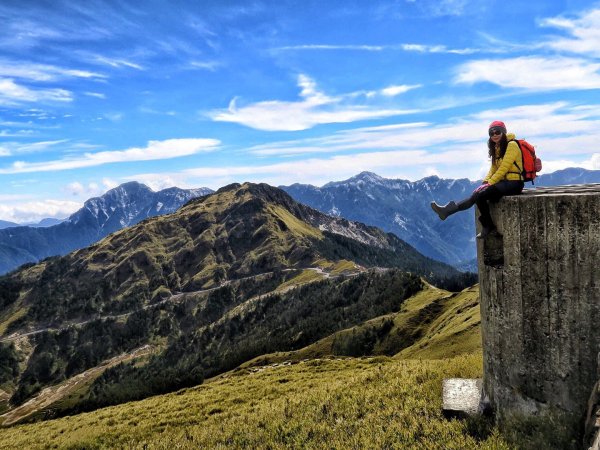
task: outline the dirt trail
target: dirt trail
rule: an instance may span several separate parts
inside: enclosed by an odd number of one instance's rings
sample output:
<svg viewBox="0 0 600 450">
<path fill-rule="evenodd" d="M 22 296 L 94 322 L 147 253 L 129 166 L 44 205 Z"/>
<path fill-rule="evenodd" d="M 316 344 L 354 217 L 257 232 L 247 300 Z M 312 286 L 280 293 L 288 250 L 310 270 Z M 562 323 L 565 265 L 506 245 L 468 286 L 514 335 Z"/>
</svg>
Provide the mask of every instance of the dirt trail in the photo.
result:
<svg viewBox="0 0 600 450">
<path fill-rule="evenodd" d="M 57 385 L 51 386 L 44 389 L 37 395 L 25 403 L 0 416 L 0 426 L 9 426 L 49 406 L 73 392 L 81 386 L 102 373 L 106 369 L 119 363 L 131 360 L 151 353 L 152 349 L 150 345 L 145 345 L 131 352 L 122 354 L 105 361 L 101 364 L 69 379 Z"/>
<path fill-rule="evenodd" d="M 138 309 L 125 313 L 117 315 L 109 315 L 96 317 L 86 320 L 75 322 L 68 322 L 57 328 L 49 327 L 45 327 L 27 331 L 18 331 L 6 336 L 0 338 L 0 343 L 7 342 L 12 342 L 25 337 L 49 331 L 59 332 L 74 326 L 82 326 L 97 320 L 103 320 L 112 319 L 117 320 L 127 318 L 132 314 L 139 311 L 158 307 L 166 303 L 180 300 L 188 295 L 195 295 L 208 293 L 216 290 L 235 282 L 266 276 L 274 272 L 266 272 L 260 274 L 224 281 L 217 286 L 211 288 L 187 292 L 178 292 L 158 302 L 146 305 Z M 284 269 L 281 271 L 290 271 L 299 269 Z"/>
</svg>

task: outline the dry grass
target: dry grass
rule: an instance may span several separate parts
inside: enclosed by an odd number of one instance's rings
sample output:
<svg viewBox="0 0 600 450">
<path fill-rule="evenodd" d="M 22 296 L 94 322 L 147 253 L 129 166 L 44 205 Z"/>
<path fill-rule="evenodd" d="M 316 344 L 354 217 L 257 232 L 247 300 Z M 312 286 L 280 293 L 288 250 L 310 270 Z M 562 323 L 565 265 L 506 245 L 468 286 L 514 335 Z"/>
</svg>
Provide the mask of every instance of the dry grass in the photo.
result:
<svg viewBox="0 0 600 450">
<path fill-rule="evenodd" d="M 5 429 L 0 437 L 0 449 L 25 448 L 255 448 L 407 448 L 438 449 L 510 448 L 493 428 L 483 435 L 476 433 L 468 421 L 445 420 L 441 411 L 441 379 L 448 377 L 477 377 L 481 375 L 481 355 L 475 354 L 444 360 L 400 360 L 382 357 L 358 359 L 312 360 L 291 364 L 239 370 L 209 381 L 199 387 L 63 419 Z"/>
</svg>

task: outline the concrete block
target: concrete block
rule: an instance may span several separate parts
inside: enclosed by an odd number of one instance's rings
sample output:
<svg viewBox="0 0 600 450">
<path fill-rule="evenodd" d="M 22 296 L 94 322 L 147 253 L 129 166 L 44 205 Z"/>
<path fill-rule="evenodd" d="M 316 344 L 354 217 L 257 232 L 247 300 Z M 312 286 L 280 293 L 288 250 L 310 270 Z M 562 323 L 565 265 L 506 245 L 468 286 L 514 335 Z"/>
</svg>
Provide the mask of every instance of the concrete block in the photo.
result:
<svg viewBox="0 0 600 450">
<path fill-rule="evenodd" d="M 583 424 L 586 414 L 589 395 L 598 378 L 598 355 L 600 343 L 600 184 L 527 189 L 519 196 L 504 197 L 499 203 L 490 205 L 492 216 L 503 237 L 477 241 L 484 362 L 483 393 L 489 397 L 492 408 L 500 419 L 513 415 L 563 415 L 565 419 Z"/>
<path fill-rule="evenodd" d="M 452 378 L 443 380 L 443 412 L 447 417 L 473 415 L 481 412 L 482 388 L 482 379 L 473 379 Z"/>
</svg>

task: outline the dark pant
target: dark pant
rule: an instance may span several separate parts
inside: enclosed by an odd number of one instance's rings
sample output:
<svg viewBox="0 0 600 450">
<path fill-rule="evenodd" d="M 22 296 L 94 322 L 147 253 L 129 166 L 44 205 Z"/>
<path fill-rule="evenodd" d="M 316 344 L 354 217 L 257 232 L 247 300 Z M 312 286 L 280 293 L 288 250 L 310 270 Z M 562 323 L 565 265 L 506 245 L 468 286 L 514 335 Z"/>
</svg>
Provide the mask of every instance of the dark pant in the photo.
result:
<svg viewBox="0 0 600 450">
<path fill-rule="evenodd" d="M 484 227 L 493 228 L 494 226 L 490 213 L 488 201 L 495 202 L 499 201 L 503 196 L 516 195 L 520 194 L 524 187 L 524 182 L 514 180 L 516 181 L 501 181 L 477 192 L 475 192 L 468 198 L 457 203 L 458 210 L 466 210 L 476 204 L 480 212 L 479 220 Z"/>
</svg>

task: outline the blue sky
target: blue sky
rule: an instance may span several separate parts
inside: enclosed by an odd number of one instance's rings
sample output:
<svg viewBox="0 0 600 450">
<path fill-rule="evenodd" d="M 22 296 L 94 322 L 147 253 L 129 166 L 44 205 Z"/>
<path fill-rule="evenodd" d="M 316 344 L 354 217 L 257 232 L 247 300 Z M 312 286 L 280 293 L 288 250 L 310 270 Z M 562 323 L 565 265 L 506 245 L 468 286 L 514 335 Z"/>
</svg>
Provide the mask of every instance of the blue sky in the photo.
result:
<svg viewBox="0 0 600 450">
<path fill-rule="evenodd" d="M 587 1 L 439 0 L 351 1 L 66 1 L 2 0 L 0 12 L 0 219 L 23 222 L 49 217 L 65 217 L 82 206 L 83 201 L 126 181 L 137 180 L 156 190 L 171 186 L 217 188 L 232 182 L 265 182 L 275 185 L 301 183 L 320 185 L 368 170 L 385 177 L 415 180 L 434 174 L 447 178 L 480 178 L 487 169 L 486 147 L 487 127 L 492 120 L 504 120 L 510 130 L 536 145 L 547 173 L 570 165 L 600 170 L 600 3 Z"/>
</svg>

